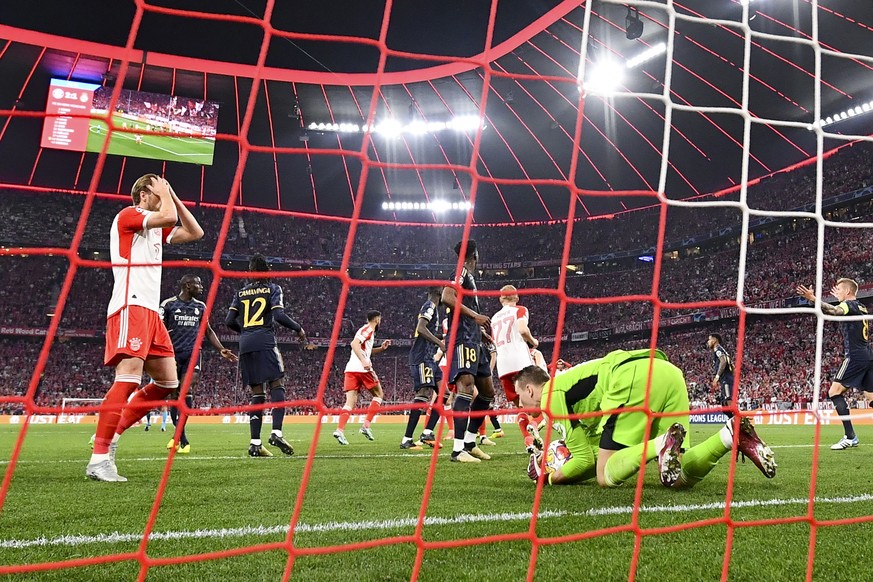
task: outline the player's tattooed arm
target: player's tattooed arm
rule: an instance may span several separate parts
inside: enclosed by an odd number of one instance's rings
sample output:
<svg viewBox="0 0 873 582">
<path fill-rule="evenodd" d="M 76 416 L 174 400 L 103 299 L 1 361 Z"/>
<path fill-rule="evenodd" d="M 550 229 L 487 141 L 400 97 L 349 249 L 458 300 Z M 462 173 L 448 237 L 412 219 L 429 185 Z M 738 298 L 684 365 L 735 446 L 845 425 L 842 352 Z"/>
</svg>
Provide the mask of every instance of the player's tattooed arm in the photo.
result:
<svg viewBox="0 0 873 582">
<path fill-rule="evenodd" d="M 821 301 L 821 312 L 827 315 L 836 316 L 845 315 L 843 309 L 837 305 L 832 305 Z M 803 297 L 812 304 L 815 304 L 816 298 L 812 289 L 802 285 L 798 285 L 796 290 L 799 296 Z"/>
</svg>

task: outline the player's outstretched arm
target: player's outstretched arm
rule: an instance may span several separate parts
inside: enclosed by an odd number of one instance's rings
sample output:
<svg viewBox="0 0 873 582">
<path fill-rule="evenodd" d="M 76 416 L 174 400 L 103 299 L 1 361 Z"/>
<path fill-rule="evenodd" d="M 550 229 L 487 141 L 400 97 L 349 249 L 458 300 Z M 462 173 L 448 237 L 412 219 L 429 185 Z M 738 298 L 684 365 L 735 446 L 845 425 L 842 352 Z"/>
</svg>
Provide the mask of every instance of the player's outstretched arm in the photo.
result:
<svg viewBox="0 0 873 582">
<path fill-rule="evenodd" d="M 210 343 L 220 354 L 222 358 L 232 362 L 236 362 L 239 360 L 236 354 L 231 350 L 222 345 L 220 340 L 209 323 L 207 321 L 206 336 Z"/>
<path fill-rule="evenodd" d="M 283 326 L 297 333 L 298 337 L 303 330 L 301 325 L 287 315 L 279 306 L 273 308 L 273 316 L 276 321 Z M 302 337 L 305 338 L 305 332 Z"/>
<path fill-rule="evenodd" d="M 195 218 L 174 192 L 171 186 L 167 183 L 173 204 L 177 212 L 181 225 L 173 235 L 171 242 L 177 244 L 198 240 L 204 236 L 204 231 Z"/>
<path fill-rule="evenodd" d="M 838 305 L 832 305 L 821 301 L 821 311 L 825 314 L 835 316 L 846 315 L 846 312 Z M 816 301 L 816 297 L 812 289 L 802 285 L 798 285 L 796 290 L 799 296 L 801 296 L 814 305 Z"/>
<path fill-rule="evenodd" d="M 371 354 L 376 354 L 381 353 L 388 349 L 391 344 L 391 340 L 387 339 L 382 341 L 381 346 L 375 347 L 371 350 Z"/>
</svg>

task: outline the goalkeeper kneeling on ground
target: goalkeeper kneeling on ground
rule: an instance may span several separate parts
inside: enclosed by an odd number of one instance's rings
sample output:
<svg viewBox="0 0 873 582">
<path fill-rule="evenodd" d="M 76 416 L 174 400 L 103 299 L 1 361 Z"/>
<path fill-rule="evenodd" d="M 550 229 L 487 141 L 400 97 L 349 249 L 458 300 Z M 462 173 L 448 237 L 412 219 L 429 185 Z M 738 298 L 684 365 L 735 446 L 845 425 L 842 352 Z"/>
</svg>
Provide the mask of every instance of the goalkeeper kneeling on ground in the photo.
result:
<svg viewBox="0 0 873 582">
<path fill-rule="evenodd" d="M 515 387 L 524 408 L 542 407 L 567 450 L 554 442 L 546 449 L 548 484 L 572 483 L 595 479 L 601 487 L 617 487 L 639 471 L 645 446 L 645 462 L 657 459 L 661 483 L 670 488 L 689 488 L 701 481 L 734 446 L 734 422 L 738 423 L 737 450 L 752 461 L 768 479 L 774 477 L 777 467 L 773 452 L 758 436 L 748 418 L 731 418 L 722 429 L 696 446 L 688 448 L 689 400 L 683 373 L 659 350 L 644 349 L 632 351 L 615 350 L 603 357 L 574 366 L 553 379 L 538 366 L 528 366 L 515 377 Z M 640 411 L 622 412 L 623 409 L 644 407 L 651 364 L 651 387 L 648 405 L 652 412 L 666 415 L 652 417 L 650 434 L 655 436 L 645 444 L 647 414 Z M 531 454 L 528 474 L 534 480 L 541 478 L 541 452 Z M 570 414 L 594 416 L 570 420 Z"/>
</svg>

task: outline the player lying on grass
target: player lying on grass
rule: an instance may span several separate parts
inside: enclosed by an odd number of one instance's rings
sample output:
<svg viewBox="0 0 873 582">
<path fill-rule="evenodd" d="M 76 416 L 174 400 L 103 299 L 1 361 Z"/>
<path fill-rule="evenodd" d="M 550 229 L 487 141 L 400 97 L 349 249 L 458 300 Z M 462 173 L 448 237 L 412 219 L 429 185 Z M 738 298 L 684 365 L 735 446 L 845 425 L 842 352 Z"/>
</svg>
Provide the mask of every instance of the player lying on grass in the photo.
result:
<svg viewBox="0 0 873 582">
<path fill-rule="evenodd" d="M 732 450 L 734 438 L 732 422 L 703 442 L 682 452 L 689 424 L 689 400 L 682 371 L 668 361 L 663 351 L 655 350 L 653 360 L 649 349 L 631 351 L 616 350 L 603 357 L 574 366 L 552 380 L 540 367 L 530 366 L 522 370 L 515 379 L 516 390 L 524 408 L 542 408 L 550 417 L 570 454 L 563 466 L 553 464 L 547 478 L 550 484 L 572 483 L 593 479 L 602 487 L 617 487 L 637 473 L 642 462 L 644 443 L 647 462 L 658 458 L 661 483 L 672 488 L 692 487 L 706 476 L 724 455 Z M 769 478 L 775 476 L 776 464 L 772 450 L 763 443 L 746 417 L 740 421 L 737 448 Z M 663 415 L 652 417 L 650 435 L 658 435 L 645 443 L 647 415 L 641 411 L 621 412 L 622 408 L 644 407 L 650 362 L 652 367 L 648 406 L 652 412 Z M 528 472 L 532 479 L 540 479 L 541 451 L 531 455 Z M 607 414 L 571 420 L 568 415 L 592 414 L 599 412 Z"/>
</svg>

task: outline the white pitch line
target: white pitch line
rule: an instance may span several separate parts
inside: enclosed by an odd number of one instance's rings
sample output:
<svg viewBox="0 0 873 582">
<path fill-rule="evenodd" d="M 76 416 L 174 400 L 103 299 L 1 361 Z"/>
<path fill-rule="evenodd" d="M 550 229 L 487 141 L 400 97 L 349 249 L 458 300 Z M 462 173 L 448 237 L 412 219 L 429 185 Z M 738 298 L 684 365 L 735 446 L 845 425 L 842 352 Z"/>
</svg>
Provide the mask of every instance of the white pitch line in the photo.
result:
<svg viewBox="0 0 873 582">
<path fill-rule="evenodd" d="M 393 453 L 371 454 L 317 454 L 315 459 L 356 459 L 379 458 L 421 458 L 430 461 L 431 452 L 423 452 L 418 454 L 412 453 Z M 227 460 L 246 460 L 249 458 L 244 454 L 233 456 L 184 456 L 177 454 L 173 462 L 186 463 L 196 461 Z M 35 464 L 84 463 L 89 456 L 85 455 L 79 459 L 35 460 L 19 460 L 16 464 Z M 122 464 L 129 462 L 167 462 L 167 456 L 158 457 L 118 458 Z M 295 455 L 290 457 L 280 456 L 262 458 L 255 462 L 268 462 L 280 459 L 305 461 L 310 457 L 306 455 Z M 527 452 L 492 452 L 490 456 L 528 456 Z M 0 466 L 10 464 L 9 460 L 0 460 Z"/>
<path fill-rule="evenodd" d="M 372 458 L 419 458 L 430 459 L 431 453 L 427 452 L 417 453 L 350 454 L 317 454 L 316 459 L 349 459 Z M 184 462 L 222 460 L 239 460 L 246 459 L 246 455 L 230 456 L 182 456 L 177 454 L 174 462 Z M 71 463 L 81 463 L 86 457 L 80 459 L 34 460 L 18 460 L 17 465 L 29 465 Z M 166 462 L 167 456 L 154 457 L 121 458 L 122 463 L 129 462 Z M 813 448 L 815 444 L 796 444 L 792 445 L 772 445 L 771 449 L 798 448 Z M 527 452 L 490 452 L 490 456 L 527 456 Z M 273 460 L 279 459 L 302 460 L 308 460 L 308 455 L 295 456 L 291 457 L 283 457 L 263 458 Z M 8 465 L 11 461 L 5 460 L 0 460 L 0 466 Z M 820 443 L 818 447 L 827 447 L 826 443 Z"/>
<path fill-rule="evenodd" d="M 142 539 L 142 534 L 116 532 L 92 535 L 76 534 L 65 535 L 52 538 L 41 537 L 27 540 L 17 539 L 0 540 L 0 549 L 23 549 L 33 547 L 62 546 L 75 546 L 104 543 L 118 543 L 137 542 Z M 149 541 L 220 538 L 230 538 L 287 534 L 289 525 L 262 526 L 263 525 L 234 528 L 205 529 L 159 532 L 151 532 Z M 405 517 L 385 520 L 371 520 L 352 522 L 299 523 L 295 529 L 295 533 L 325 533 L 397 529 L 413 527 L 417 524 L 417 518 Z M 424 526 L 441 526 L 465 524 L 528 521 L 532 519 L 532 512 L 516 512 L 511 513 L 463 514 L 453 517 L 425 517 Z M 563 517 L 596 517 L 610 515 L 630 515 L 635 509 L 631 506 L 613 506 L 577 512 L 545 510 L 538 513 L 538 519 L 547 519 Z M 703 504 L 659 505 L 641 507 L 639 513 L 683 513 L 706 510 L 719 510 L 725 507 L 724 501 Z M 807 505 L 809 500 L 805 498 L 735 501 L 731 503 L 731 509 L 741 509 L 755 507 L 775 507 L 791 505 Z M 846 504 L 873 501 L 873 493 L 855 496 L 826 498 L 816 498 L 815 502 L 821 504 Z"/>
</svg>

